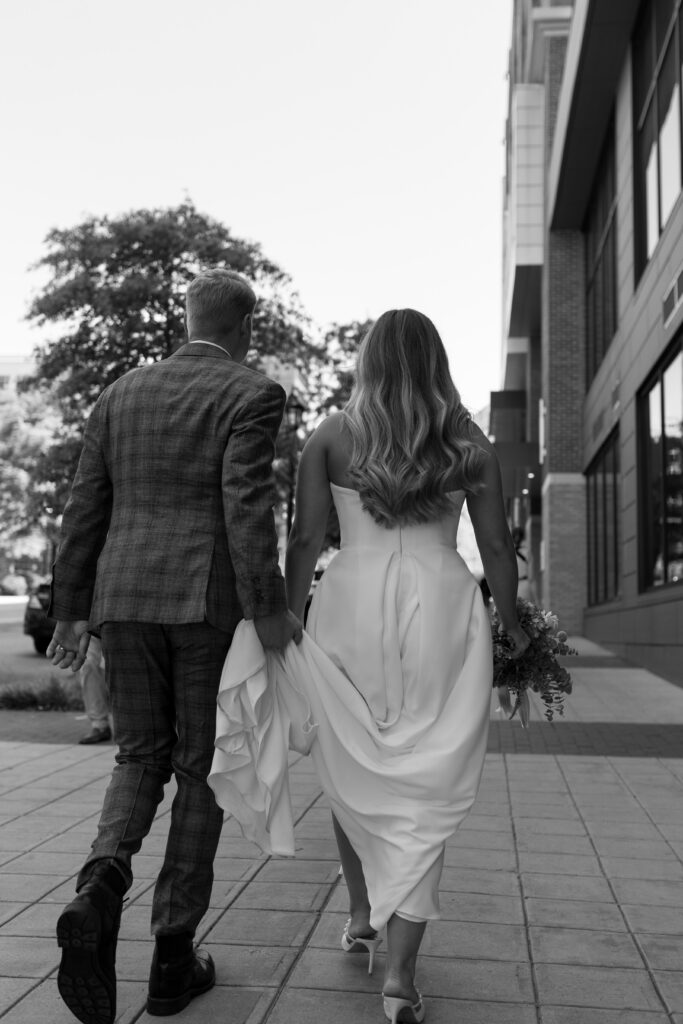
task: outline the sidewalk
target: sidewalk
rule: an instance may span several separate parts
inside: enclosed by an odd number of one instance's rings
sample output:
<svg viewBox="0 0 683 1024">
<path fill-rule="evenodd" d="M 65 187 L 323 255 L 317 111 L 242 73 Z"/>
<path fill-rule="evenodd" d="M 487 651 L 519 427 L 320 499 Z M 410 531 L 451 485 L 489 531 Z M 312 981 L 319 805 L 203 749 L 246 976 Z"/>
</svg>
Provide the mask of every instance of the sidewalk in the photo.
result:
<svg viewBox="0 0 683 1024">
<path fill-rule="evenodd" d="M 447 849 L 442 886 L 442 920 L 428 926 L 417 979 L 425 997 L 428 1024 L 683 1024 L 683 690 L 582 640 L 572 669 L 574 688 L 564 720 L 545 724 L 538 709 L 530 729 L 495 719 L 480 793 L 474 809 Z M 217 860 L 212 906 L 199 931 L 217 963 L 218 986 L 174 1018 L 180 1024 L 215 1021 L 242 1024 L 381 1024 L 382 947 L 372 978 L 367 975 L 367 956 L 343 953 L 339 946 L 347 905 L 327 809 L 309 760 L 293 757 L 292 788 L 297 821 L 297 859 L 266 858 L 241 837 L 233 819 L 226 822 Z M 58 729 L 54 714 L 43 715 L 44 725 L 24 719 L 44 741 L 0 740 L 0 1021 L 4 1024 L 74 1024 L 57 993 L 55 923 L 60 909 L 71 898 L 75 875 L 88 849 L 111 768 L 113 746 L 80 747 L 63 735 L 68 726 L 80 736 L 83 724 L 64 714 Z M 137 878 L 124 914 L 118 950 L 118 1022 L 153 1022 L 144 1010 L 152 943 L 148 935 L 151 888 L 163 854 L 170 793 L 134 866 Z M 0 711 L 3 736 L 12 735 L 12 714 Z M 15 718 L 14 735 L 24 728 Z"/>
</svg>

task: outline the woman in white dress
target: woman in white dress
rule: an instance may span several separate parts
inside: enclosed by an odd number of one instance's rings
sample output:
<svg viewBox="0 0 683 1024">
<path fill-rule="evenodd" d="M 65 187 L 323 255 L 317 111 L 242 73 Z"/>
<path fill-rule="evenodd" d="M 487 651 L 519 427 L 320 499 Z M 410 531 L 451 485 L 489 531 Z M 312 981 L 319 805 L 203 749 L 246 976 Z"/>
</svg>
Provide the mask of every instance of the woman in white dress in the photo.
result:
<svg viewBox="0 0 683 1024">
<path fill-rule="evenodd" d="M 286 581 L 289 607 L 301 619 L 333 500 L 339 514 L 342 543 L 315 592 L 301 649 L 291 646 L 285 669 L 308 694 L 318 733 L 311 752 L 333 811 L 333 821 L 350 902 L 350 917 L 342 937 L 342 949 L 374 954 L 386 924 L 388 948 L 383 985 L 384 1012 L 389 1021 L 420 1022 L 425 1010 L 415 982 L 416 959 L 427 921 L 439 917 L 438 892 L 445 844 L 474 803 L 485 756 L 492 680 L 490 626 L 478 586 L 456 551 L 459 510 L 467 503 L 489 586 L 516 657 L 529 645 L 516 614 L 517 570 L 515 552 L 506 519 L 498 461 L 491 445 L 466 412 L 450 377 L 446 353 L 435 327 L 426 316 L 408 309 L 385 312 L 376 322 L 360 346 L 355 389 L 343 412 L 331 415 L 318 427 L 302 453 L 297 486 L 296 514 L 287 552 Z M 295 665 L 314 651 L 318 672 Z"/>
</svg>

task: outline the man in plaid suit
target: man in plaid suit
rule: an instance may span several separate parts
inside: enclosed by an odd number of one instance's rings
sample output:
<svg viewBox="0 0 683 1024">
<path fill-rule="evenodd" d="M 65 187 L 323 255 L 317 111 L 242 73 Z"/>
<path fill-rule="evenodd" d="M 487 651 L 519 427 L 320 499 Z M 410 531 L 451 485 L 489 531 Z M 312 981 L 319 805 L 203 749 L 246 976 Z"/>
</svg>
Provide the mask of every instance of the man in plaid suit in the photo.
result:
<svg viewBox="0 0 683 1024">
<path fill-rule="evenodd" d="M 115 1016 L 115 953 L 123 896 L 132 883 L 131 860 L 150 829 L 166 783 L 174 775 L 177 782 L 164 861 L 153 892 L 152 931 L 155 938 L 147 1008 L 153 1015 L 173 1015 L 214 984 L 215 971 L 209 954 L 192 944 L 196 929 L 208 907 L 222 814 L 206 781 L 212 760 L 217 690 L 223 663 L 237 622 L 252 618 L 264 647 L 281 648 L 302 636 L 300 622 L 287 611 L 273 516 L 274 490 L 272 459 L 286 396 L 280 386 L 242 363 L 250 344 L 255 295 L 247 281 L 231 271 L 213 270 L 201 274 L 188 287 L 186 305 L 189 342 L 165 360 L 130 371 L 102 392 L 88 421 L 81 458 L 65 513 L 54 571 L 51 615 L 59 620 L 48 653 L 56 665 L 77 671 L 86 655 L 90 631 L 101 633 L 118 751 L 92 850 L 77 879 L 77 896 L 59 917 L 57 932 L 62 958 L 58 979 L 60 993 L 72 1012 L 86 1024 L 111 1024 Z"/>
</svg>

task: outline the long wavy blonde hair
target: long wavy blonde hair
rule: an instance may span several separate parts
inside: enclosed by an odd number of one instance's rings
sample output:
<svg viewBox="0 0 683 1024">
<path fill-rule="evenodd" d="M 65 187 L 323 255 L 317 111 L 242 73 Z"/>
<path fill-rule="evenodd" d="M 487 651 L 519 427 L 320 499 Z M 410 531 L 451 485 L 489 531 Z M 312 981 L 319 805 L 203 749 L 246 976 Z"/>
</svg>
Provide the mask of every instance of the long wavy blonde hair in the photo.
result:
<svg viewBox="0 0 683 1024">
<path fill-rule="evenodd" d="M 463 406 L 449 372 L 447 356 L 439 334 L 429 318 L 415 310 L 407 309 L 385 311 L 369 330 L 359 349 L 355 387 L 343 412 L 353 443 L 349 472 L 365 508 L 379 524 L 389 527 L 437 519 L 449 509 L 448 491 L 456 476 L 466 490 L 477 492 L 485 453 L 472 439 L 471 416 Z"/>
</svg>

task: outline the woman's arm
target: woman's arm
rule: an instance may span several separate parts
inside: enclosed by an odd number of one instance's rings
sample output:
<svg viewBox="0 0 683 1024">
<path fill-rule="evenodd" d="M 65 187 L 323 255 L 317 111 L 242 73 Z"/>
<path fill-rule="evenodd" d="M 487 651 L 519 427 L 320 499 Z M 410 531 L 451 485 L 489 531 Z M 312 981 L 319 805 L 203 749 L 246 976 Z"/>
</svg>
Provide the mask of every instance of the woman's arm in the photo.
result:
<svg viewBox="0 0 683 1024">
<path fill-rule="evenodd" d="M 324 541 L 331 501 L 327 464 L 327 452 L 326 431 L 323 423 L 309 439 L 302 452 L 297 478 L 295 515 L 288 542 L 285 565 L 285 579 L 288 607 L 299 619 L 303 620 L 304 611 L 316 564 Z"/>
<path fill-rule="evenodd" d="M 486 451 L 482 475 L 482 489 L 477 493 L 468 493 L 467 505 L 485 573 L 485 577 L 505 630 L 514 645 L 515 654 L 521 655 L 528 645 L 529 638 L 519 625 L 516 609 L 518 576 L 516 552 L 506 518 L 499 463 L 494 448 L 479 428 L 474 427 L 474 440 Z"/>
</svg>

